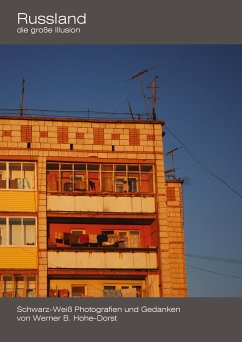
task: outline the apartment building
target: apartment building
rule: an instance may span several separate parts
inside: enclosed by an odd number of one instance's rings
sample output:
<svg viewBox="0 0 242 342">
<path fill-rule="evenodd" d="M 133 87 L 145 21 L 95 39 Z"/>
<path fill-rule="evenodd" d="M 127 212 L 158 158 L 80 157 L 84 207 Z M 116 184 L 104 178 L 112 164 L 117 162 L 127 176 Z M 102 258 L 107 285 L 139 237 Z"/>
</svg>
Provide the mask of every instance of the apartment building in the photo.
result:
<svg viewBox="0 0 242 342">
<path fill-rule="evenodd" d="M 0 116 L 0 297 L 7 297 L 185 297 L 187 293 L 184 246 L 182 187 L 182 181 L 176 179 L 166 180 L 165 173 L 163 147 L 163 121 L 76 119 L 5 116 Z"/>
</svg>

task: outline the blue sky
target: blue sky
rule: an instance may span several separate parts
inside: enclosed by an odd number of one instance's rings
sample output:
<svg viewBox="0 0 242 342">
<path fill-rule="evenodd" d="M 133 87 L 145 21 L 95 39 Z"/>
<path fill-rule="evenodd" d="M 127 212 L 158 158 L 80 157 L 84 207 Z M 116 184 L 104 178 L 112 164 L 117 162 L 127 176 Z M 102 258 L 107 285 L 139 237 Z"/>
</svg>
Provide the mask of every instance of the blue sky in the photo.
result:
<svg viewBox="0 0 242 342">
<path fill-rule="evenodd" d="M 143 78 L 144 84 L 148 85 L 156 74 L 159 78 L 158 83 L 159 87 L 158 92 L 157 115 L 159 119 L 165 120 L 167 127 L 197 156 L 215 173 L 241 194 L 242 190 L 242 144 L 241 140 L 242 116 L 242 46 L 224 45 L 98 45 L 57 46 L 2 46 L 0 48 L 0 108 L 18 108 L 20 104 L 21 78 L 26 78 L 25 105 L 28 108 L 73 110 L 71 109 L 86 110 L 128 112 L 127 96 L 134 112 L 144 113 L 144 103 L 141 91 L 140 80 L 126 81 L 133 75 L 142 70 L 153 67 Z M 168 131 L 164 139 L 165 153 L 178 146 L 175 159 L 178 177 L 184 178 L 185 244 L 187 254 L 207 256 L 229 259 L 241 260 L 241 264 L 233 262 L 225 262 L 187 257 L 187 271 L 190 296 L 242 296 L 242 212 L 241 207 L 242 199 L 203 169 L 190 157 L 182 146 Z M 234 278 L 208 272 L 201 269 L 234 276 Z M 145 89 L 146 95 L 150 95 L 149 90 Z M 166 167 L 170 167 L 168 159 Z"/>
</svg>

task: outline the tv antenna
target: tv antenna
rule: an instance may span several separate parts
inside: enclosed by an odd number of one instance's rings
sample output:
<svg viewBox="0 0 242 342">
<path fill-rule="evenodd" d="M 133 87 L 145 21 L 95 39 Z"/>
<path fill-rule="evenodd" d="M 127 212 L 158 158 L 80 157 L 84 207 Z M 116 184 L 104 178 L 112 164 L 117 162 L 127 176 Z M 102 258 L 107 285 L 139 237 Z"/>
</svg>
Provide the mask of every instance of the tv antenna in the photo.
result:
<svg viewBox="0 0 242 342">
<path fill-rule="evenodd" d="M 148 98 L 152 100 L 152 118 L 155 122 L 156 120 L 156 103 L 157 99 L 159 99 L 158 95 L 157 97 L 156 89 L 160 88 L 157 86 L 157 82 L 156 82 L 158 78 L 158 76 L 154 76 L 156 77 L 152 80 L 152 82 L 151 86 L 146 87 L 152 89 L 152 96 Z"/>
<path fill-rule="evenodd" d="M 131 116 L 134 121 L 134 117 L 132 109 L 129 101 L 128 98 L 126 98 L 128 105 Z"/>
<path fill-rule="evenodd" d="M 147 101 L 147 96 L 145 95 L 144 86 L 144 82 L 143 80 L 139 81 L 141 82 L 141 89 L 144 100 L 145 110 L 147 121 L 149 118 L 149 113 Z M 130 78 L 127 80 L 133 80 L 142 76 L 151 70 L 155 68 L 152 67 L 148 69 L 145 69 L 141 71 L 134 75 Z"/>
<path fill-rule="evenodd" d="M 23 77 L 22 81 L 22 85 L 21 98 L 20 114 L 21 118 L 24 114 L 24 94 L 25 88 L 24 83 L 25 85 L 25 80 Z"/>
<path fill-rule="evenodd" d="M 171 156 L 172 162 L 172 169 L 165 171 L 166 174 L 170 174 L 173 179 L 176 179 L 176 175 L 175 172 L 176 168 L 175 167 L 175 153 L 178 149 L 179 148 L 174 148 L 174 149 L 166 153 L 168 154 L 165 155 L 170 156 Z"/>
</svg>

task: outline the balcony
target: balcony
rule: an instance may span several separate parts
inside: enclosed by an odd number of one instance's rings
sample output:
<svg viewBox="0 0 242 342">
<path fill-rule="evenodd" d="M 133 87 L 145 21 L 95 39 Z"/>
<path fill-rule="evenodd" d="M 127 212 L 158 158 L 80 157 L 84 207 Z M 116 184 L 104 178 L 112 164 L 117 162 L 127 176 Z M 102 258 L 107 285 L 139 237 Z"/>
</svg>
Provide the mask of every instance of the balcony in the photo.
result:
<svg viewBox="0 0 242 342">
<path fill-rule="evenodd" d="M 127 248 L 123 249 L 119 248 L 109 248 L 108 247 L 95 249 L 91 248 L 73 249 L 75 248 L 67 249 L 52 248 L 52 249 L 48 251 L 48 268 L 51 269 L 61 268 L 66 269 L 135 269 L 157 269 L 157 252 L 155 248 L 145 249 L 141 249 Z"/>
<path fill-rule="evenodd" d="M 37 262 L 37 247 L 27 246 L 16 247 L 14 246 L 1 246 L 0 249 L 0 268 L 5 269 L 34 269 L 38 267 Z"/>
<path fill-rule="evenodd" d="M 83 196 L 59 195 L 47 195 L 47 211 L 68 212 L 97 212 L 104 213 L 102 212 L 111 213 L 155 213 L 155 202 L 154 197 L 130 196 L 113 196 L 109 195 L 105 196 L 94 195 L 96 196 L 88 195 Z"/>
</svg>

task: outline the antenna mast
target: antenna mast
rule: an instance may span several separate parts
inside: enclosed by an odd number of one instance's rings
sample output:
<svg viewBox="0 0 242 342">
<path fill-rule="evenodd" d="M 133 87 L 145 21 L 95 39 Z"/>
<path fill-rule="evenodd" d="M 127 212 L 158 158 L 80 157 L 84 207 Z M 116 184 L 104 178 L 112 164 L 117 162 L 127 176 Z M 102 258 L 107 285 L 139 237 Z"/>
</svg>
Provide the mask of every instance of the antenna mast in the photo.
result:
<svg viewBox="0 0 242 342">
<path fill-rule="evenodd" d="M 141 84 L 142 93 L 144 98 L 144 100 L 145 108 L 147 120 L 149 119 L 149 111 L 146 99 L 147 99 L 147 98 L 144 91 L 144 82 L 142 79 Z"/>
<path fill-rule="evenodd" d="M 156 120 L 156 102 L 159 97 L 157 96 L 156 89 L 160 87 L 157 86 L 157 84 L 156 80 L 158 79 L 158 75 L 157 77 L 156 75 L 152 82 L 152 85 L 149 87 L 147 87 L 152 89 L 152 96 L 148 98 L 152 99 L 152 118 L 155 122 Z"/>
<path fill-rule="evenodd" d="M 176 171 L 175 165 L 175 161 L 174 156 L 175 158 L 175 153 L 178 149 L 179 148 L 174 148 L 174 149 L 168 152 L 167 155 L 167 156 L 171 156 L 172 160 L 172 169 L 167 171 L 167 173 L 172 173 L 173 180 L 174 179 L 176 179 L 175 169 Z"/>
<path fill-rule="evenodd" d="M 22 85 L 21 100 L 20 114 L 21 118 L 24 114 L 24 94 L 25 88 L 24 86 L 25 80 L 23 77 L 22 81 Z"/>
</svg>

